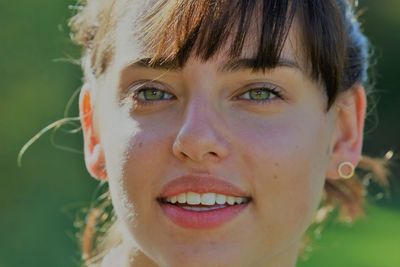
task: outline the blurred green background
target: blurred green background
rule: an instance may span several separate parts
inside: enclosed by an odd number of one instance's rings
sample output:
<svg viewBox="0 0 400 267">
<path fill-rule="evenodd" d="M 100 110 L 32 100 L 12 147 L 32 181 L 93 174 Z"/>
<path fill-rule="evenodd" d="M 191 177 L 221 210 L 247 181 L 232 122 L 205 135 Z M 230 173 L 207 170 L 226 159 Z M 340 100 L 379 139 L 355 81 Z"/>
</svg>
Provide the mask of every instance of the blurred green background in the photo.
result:
<svg viewBox="0 0 400 267">
<path fill-rule="evenodd" d="M 45 126 L 64 117 L 64 110 L 68 100 L 79 87 L 81 82 L 81 72 L 79 67 L 64 60 L 78 57 L 78 50 L 71 44 L 66 23 L 71 13 L 68 7 L 74 1 L 48 0 L 28 0 L 10 1 L 0 0 L 0 7 L 0 165 L 1 175 L 0 198 L 0 267 L 65 267 L 78 266 L 79 258 L 73 223 L 76 212 L 90 203 L 97 182 L 88 175 L 85 169 L 82 154 L 65 151 L 52 144 L 52 135 L 48 132 L 29 148 L 23 159 L 23 166 L 19 168 L 16 161 L 19 150 L 30 138 Z M 331 221 L 326 226 L 320 239 L 315 241 L 314 248 L 307 261 L 298 264 L 302 267 L 333 266 L 370 267 L 400 267 L 400 182 L 393 181 L 390 200 L 373 197 L 380 191 L 372 187 L 373 196 L 367 207 L 367 217 L 350 226 Z M 375 156 L 383 156 L 389 149 L 400 153 L 400 91 L 399 87 L 400 37 L 400 0 L 359 0 L 364 12 L 362 19 L 365 31 L 376 48 L 376 89 L 379 93 L 376 111 L 378 118 L 370 117 L 367 122 L 364 153 Z M 69 134 L 60 130 L 53 136 L 54 143 L 81 151 L 82 143 L 81 133 Z M 74 98 L 68 116 L 77 116 L 77 98 Z M 395 168 L 393 177 L 400 177 L 399 168 Z"/>
</svg>

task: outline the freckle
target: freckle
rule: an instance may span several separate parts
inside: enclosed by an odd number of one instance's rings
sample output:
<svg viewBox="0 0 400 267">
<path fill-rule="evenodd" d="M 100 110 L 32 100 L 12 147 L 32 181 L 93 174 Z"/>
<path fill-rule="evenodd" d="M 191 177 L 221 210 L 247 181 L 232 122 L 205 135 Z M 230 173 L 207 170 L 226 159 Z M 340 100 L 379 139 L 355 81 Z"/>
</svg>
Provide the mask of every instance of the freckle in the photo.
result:
<svg viewBox="0 0 400 267">
<path fill-rule="evenodd" d="M 278 161 L 277 163 L 276 161 L 275 166 L 278 167 L 279 165 Z"/>
<path fill-rule="evenodd" d="M 274 175 L 273 178 L 276 179 L 278 178 L 277 175 Z"/>
</svg>

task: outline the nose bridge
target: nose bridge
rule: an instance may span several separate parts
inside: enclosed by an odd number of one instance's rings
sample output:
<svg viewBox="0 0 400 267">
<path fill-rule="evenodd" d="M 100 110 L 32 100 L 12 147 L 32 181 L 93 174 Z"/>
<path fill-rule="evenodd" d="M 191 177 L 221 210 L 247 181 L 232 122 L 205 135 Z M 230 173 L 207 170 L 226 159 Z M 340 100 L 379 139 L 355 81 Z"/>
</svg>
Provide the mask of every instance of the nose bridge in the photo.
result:
<svg viewBox="0 0 400 267">
<path fill-rule="evenodd" d="M 193 130 L 198 131 L 203 130 L 207 131 L 209 127 L 213 127 L 214 122 L 217 116 L 215 109 L 209 102 L 206 98 L 206 96 L 196 96 L 191 98 L 193 99 L 188 102 L 183 117 L 181 131 L 189 131 Z M 214 119 L 213 117 L 211 114 L 214 114 Z"/>
<path fill-rule="evenodd" d="M 221 159 L 227 155 L 227 143 L 221 131 L 221 124 L 220 117 L 217 111 L 205 94 L 193 96 L 188 102 L 185 109 L 174 144 L 173 150 L 175 155 L 179 158 L 193 161 L 216 160 Z"/>
</svg>

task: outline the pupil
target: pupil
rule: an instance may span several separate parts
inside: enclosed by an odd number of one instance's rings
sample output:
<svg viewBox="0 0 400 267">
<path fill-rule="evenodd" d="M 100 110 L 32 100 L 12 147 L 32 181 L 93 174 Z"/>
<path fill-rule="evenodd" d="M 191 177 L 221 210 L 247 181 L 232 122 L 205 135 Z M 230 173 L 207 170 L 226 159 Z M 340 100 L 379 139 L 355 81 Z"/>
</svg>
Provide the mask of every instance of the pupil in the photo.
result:
<svg viewBox="0 0 400 267">
<path fill-rule="evenodd" d="M 269 95 L 269 92 L 263 89 L 256 89 L 258 90 L 253 90 L 250 95 L 251 95 L 251 98 L 254 99 L 260 100 L 261 99 L 268 99 Z"/>
<path fill-rule="evenodd" d="M 153 100 L 160 99 L 161 96 L 162 98 L 162 92 L 158 90 L 154 89 L 149 89 L 151 90 L 146 90 L 146 98 L 149 100 Z"/>
</svg>

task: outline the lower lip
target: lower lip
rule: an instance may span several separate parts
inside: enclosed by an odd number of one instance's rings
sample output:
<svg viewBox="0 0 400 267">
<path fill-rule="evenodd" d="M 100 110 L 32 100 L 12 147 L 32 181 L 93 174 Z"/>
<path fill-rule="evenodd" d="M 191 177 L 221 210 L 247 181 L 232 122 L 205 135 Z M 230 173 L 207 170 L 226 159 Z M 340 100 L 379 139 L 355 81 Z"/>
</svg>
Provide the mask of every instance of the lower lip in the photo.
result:
<svg viewBox="0 0 400 267">
<path fill-rule="evenodd" d="M 231 220 L 244 210 L 248 205 L 250 203 L 228 206 L 222 208 L 206 211 L 199 211 L 187 210 L 175 205 L 164 203 L 159 203 L 164 213 L 171 221 L 180 226 L 184 228 L 200 229 L 204 229 L 215 228 Z"/>
</svg>

